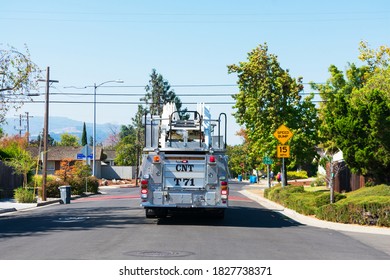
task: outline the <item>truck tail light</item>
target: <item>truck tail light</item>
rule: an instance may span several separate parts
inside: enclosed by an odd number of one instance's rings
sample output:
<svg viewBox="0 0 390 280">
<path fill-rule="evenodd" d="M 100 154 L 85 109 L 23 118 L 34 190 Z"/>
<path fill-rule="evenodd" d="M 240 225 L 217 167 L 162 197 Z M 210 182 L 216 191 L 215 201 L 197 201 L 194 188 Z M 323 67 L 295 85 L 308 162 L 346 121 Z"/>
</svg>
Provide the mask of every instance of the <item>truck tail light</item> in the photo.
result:
<svg viewBox="0 0 390 280">
<path fill-rule="evenodd" d="M 144 179 L 142 179 L 141 182 L 141 199 L 145 202 L 148 197 L 148 180 Z"/>
<path fill-rule="evenodd" d="M 153 157 L 153 163 L 159 163 L 160 161 L 160 156 L 157 155 Z"/>
<path fill-rule="evenodd" d="M 144 201 L 146 201 L 148 197 L 148 190 L 146 185 L 146 188 L 143 188 L 141 184 L 141 199 Z"/>
<path fill-rule="evenodd" d="M 141 194 L 148 194 L 148 189 L 142 189 L 141 192 Z"/>
<path fill-rule="evenodd" d="M 229 191 L 228 186 L 228 185 L 227 181 L 221 181 L 221 199 L 223 200 L 227 200 L 228 198 Z"/>
<path fill-rule="evenodd" d="M 148 180 L 144 179 L 142 180 L 141 181 L 141 188 L 147 188 L 148 186 Z"/>
</svg>

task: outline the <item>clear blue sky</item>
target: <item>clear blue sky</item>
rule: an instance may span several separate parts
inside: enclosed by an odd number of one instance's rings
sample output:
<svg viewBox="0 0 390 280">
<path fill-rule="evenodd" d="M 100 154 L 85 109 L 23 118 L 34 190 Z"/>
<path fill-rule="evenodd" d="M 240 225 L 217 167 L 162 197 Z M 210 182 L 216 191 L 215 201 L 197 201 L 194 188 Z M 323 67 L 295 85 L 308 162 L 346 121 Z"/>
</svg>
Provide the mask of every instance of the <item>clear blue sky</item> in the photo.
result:
<svg viewBox="0 0 390 280">
<path fill-rule="evenodd" d="M 0 8 L 1 40 L 3 46 L 8 44 L 22 50 L 27 43 L 33 60 L 43 69 L 50 65 L 52 78 L 60 81 L 51 91 L 65 94 L 51 97 L 52 100 L 92 101 L 93 96 L 66 96 L 67 92 L 94 93 L 92 88 L 81 90 L 63 88 L 67 86 L 85 86 L 121 78 L 126 86 L 146 86 L 153 67 L 173 85 L 207 85 L 236 84 L 236 75 L 228 75 L 226 65 L 246 60 L 247 53 L 260 44 L 267 42 L 271 53 L 277 54 L 282 67 L 289 69 L 293 77 L 303 76 L 304 81 L 324 82 L 328 77 L 327 69 L 332 63 L 344 70 L 348 62 L 357 62 L 358 45 L 361 40 L 367 41 L 374 48 L 383 45 L 390 45 L 390 0 L 353 1 L 331 0 L 326 1 L 248 0 L 231 1 L 227 0 L 193 0 L 181 1 L 136 0 L 87 1 L 75 0 L 45 1 L 15 0 L 11 1 L 1 0 Z M 120 104 L 111 105 L 97 104 L 97 123 L 114 122 L 120 124 L 129 124 L 137 105 Z M 93 122 L 93 104 L 50 104 L 50 116 L 63 116 L 87 122 Z M 174 87 L 182 102 L 233 101 L 230 97 L 185 97 L 185 93 L 234 93 L 237 89 L 233 87 L 214 87 L 190 88 Z M 144 88 L 99 88 L 97 93 L 144 93 Z M 109 97 L 99 96 L 97 101 L 135 102 L 140 99 L 136 96 Z M 29 111 L 31 115 L 43 115 L 43 104 L 26 104 L 20 112 Z M 215 116 L 222 112 L 232 113 L 231 105 L 211 105 Z M 231 126 L 230 143 L 235 144 L 241 141 L 232 136 L 238 128 L 233 117 L 229 116 Z M 40 96 L 35 100 L 44 100 Z"/>
</svg>

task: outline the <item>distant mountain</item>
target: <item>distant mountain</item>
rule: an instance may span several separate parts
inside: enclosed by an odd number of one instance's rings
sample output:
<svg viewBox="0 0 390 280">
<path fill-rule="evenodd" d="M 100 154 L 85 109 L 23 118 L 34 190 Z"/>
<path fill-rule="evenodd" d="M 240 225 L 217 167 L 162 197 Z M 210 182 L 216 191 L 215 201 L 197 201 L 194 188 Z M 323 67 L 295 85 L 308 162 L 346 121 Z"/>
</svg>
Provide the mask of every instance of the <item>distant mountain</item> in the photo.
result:
<svg viewBox="0 0 390 280">
<path fill-rule="evenodd" d="M 65 117 L 53 117 L 55 116 L 49 118 L 49 133 L 51 137 L 55 139 L 55 141 L 60 141 L 60 136 L 64 133 L 68 133 L 77 136 L 80 140 L 82 135 L 83 125 L 84 122 L 75 120 Z M 119 132 L 120 125 L 115 124 L 108 123 L 104 124 L 96 124 L 96 143 L 103 143 L 107 138 L 111 134 L 115 131 Z M 29 120 L 29 127 L 30 139 L 36 139 L 38 135 L 42 132 L 44 124 L 44 117 L 35 116 Z M 19 134 L 20 125 L 19 124 L 19 118 L 7 118 L 7 123 L 2 125 L 3 130 L 5 134 L 12 135 Z M 86 123 L 87 135 L 88 142 L 93 133 L 93 123 Z M 26 119 L 22 123 L 22 136 L 26 133 L 27 128 Z"/>
</svg>

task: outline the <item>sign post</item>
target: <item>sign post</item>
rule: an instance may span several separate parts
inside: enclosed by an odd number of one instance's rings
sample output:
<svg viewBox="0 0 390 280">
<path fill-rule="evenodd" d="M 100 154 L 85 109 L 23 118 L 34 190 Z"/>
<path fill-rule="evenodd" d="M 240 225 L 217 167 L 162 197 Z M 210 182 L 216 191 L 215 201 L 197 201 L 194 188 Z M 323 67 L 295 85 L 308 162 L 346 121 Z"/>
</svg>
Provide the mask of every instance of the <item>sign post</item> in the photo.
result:
<svg viewBox="0 0 390 280">
<path fill-rule="evenodd" d="M 288 127 L 282 124 L 273 134 L 276 139 L 283 145 L 277 145 L 277 156 L 278 158 L 282 158 L 282 187 L 285 187 L 286 183 L 285 178 L 286 171 L 285 170 L 285 164 L 284 159 L 290 157 L 290 146 L 284 144 L 290 140 L 293 135 L 293 134 Z"/>
<path fill-rule="evenodd" d="M 271 185 L 270 170 L 270 166 L 273 162 L 271 158 L 267 156 L 266 155 L 263 159 L 263 163 L 267 165 L 267 174 L 268 186 L 270 189 Z"/>
</svg>

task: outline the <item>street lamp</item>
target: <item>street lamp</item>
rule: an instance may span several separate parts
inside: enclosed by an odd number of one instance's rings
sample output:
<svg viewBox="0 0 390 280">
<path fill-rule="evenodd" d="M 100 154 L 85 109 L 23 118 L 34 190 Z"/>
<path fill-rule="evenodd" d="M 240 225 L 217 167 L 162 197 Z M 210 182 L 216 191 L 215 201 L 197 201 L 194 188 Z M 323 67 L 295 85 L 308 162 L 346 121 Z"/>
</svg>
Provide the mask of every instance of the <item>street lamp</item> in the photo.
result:
<svg viewBox="0 0 390 280">
<path fill-rule="evenodd" d="M 97 88 L 105 84 L 110 83 L 123 83 L 124 81 L 119 79 L 117 80 L 111 80 L 98 84 L 94 83 L 94 107 L 94 111 L 93 130 L 93 155 L 92 170 L 93 176 L 96 176 L 96 161 L 95 163 L 96 155 L 96 98 Z"/>
</svg>

